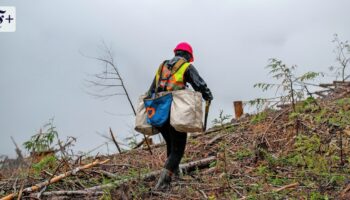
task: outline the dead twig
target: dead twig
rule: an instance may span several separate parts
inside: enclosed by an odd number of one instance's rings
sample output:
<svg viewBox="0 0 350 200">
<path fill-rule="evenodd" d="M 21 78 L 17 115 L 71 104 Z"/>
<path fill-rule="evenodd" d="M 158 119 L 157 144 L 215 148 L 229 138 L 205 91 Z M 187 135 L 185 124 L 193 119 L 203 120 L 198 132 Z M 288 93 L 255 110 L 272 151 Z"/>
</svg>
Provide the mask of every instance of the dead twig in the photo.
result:
<svg viewBox="0 0 350 200">
<path fill-rule="evenodd" d="M 349 184 L 341 191 L 340 196 L 340 197 L 344 197 L 346 194 L 350 189 L 350 184 Z"/>
<path fill-rule="evenodd" d="M 298 184 L 300 183 L 296 182 L 288 185 L 283 186 L 283 187 L 272 190 L 275 192 L 279 192 L 286 189 L 294 188 L 300 185 Z"/>
<path fill-rule="evenodd" d="M 117 141 L 116 140 L 111 128 L 109 128 L 110 133 L 112 140 L 116 146 L 120 154 L 122 153 L 121 149 Z"/>
<path fill-rule="evenodd" d="M 63 159 L 56 168 L 55 170 L 51 175 L 49 179 L 50 180 L 54 177 L 60 168 L 62 164 L 63 164 L 65 160 Z M 51 183 L 49 181 L 49 184 L 44 186 L 40 192 L 38 193 L 37 198 L 39 198 L 40 200 L 41 194 L 46 190 L 47 186 Z"/>
<path fill-rule="evenodd" d="M 205 199 L 208 199 L 208 197 L 203 190 L 198 189 L 198 191 L 202 194 Z"/>
<path fill-rule="evenodd" d="M 42 193 L 46 191 L 47 187 L 48 186 L 44 186 L 37 194 L 36 196 L 38 199 L 42 199 L 41 198 Z"/>
<path fill-rule="evenodd" d="M 286 109 L 281 112 L 273 119 L 265 130 L 263 134 L 262 135 L 262 140 L 265 140 L 267 145 L 268 145 L 269 149 L 271 146 L 267 140 L 265 136 L 266 136 L 267 133 L 276 120 L 283 114 L 289 111 L 290 109 L 291 108 L 287 109 Z"/>
<path fill-rule="evenodd" d="M 300 185 L 299 184 L 297 181 L 296 183 L 294 183 L 284 186 L 280 188 L 275 189 L 271 192 L 272 191 L 268 192 L 261 193 L 258 195 L 264 195 L 269 194 L 273 192 L 278 192 L 282 191 L 286 189 L 294 188 Z M 248 199 L 249 195 L 247 198 L 247 196 L 244 196 L 238 200 L 244 200 Z"/>
</svg>

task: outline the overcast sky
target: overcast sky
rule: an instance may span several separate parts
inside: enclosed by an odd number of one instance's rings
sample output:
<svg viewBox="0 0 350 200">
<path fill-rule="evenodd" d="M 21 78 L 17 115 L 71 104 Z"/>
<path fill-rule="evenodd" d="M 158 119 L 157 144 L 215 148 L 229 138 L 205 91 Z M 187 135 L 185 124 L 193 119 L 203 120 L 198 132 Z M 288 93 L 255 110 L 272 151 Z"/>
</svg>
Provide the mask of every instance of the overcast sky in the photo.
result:
<svg viewBox="0 0 350 200">
<path fill-rule="evenodd" d="M 61 138 L 68 136 L 77 136 L 76 150 L 88 151 L 105 142 L 96 132 L 107 134 L 108 127 L 112 127 L 119 139 L 129 136 L 134 123 L 134 118 L 125 98 L 120 96 L 103 101 L 94 99 L 86 93 L 84 81 L 90 74 L 100 72 L 101 64 L 80 55 L 79 51 L 94 55 L 100 55 L 96 47 L 102 39 L 112 46 L 116 62 L 122 75 L 126 81 L 126 85 L 135 104 L 139 95 L 147 90 L 161 61 L 173 57 L 172 51 L 178 42 L 186 41 L 193 45 L 195 60 L 194 65 L 207 83 L 214 96 L 210 115 L 210 119 L 217 117 L 221 108 L 228 114 L 233 114 L 232 101 L 251 99 L 265 95 L 252 87 L 254 83 L 269 80 L 265 67 L 270 57 L 279 58 L 291 65 L 296 63 L 299 67 L 298 72 L 315 71 L 326 71 L 329 66 L 335 63 L 332 40 L 334 33 L 338 33 L 341 39 L 350 39 L 350 1 L 346 0 L 176 0 L 127 0 L 123 1 L 109 0 L 72 0 L 0 0 L 0 6 L 17 6 L 17 31 L 13 33 L 0 33 L 0 155 L 15 155 L 14 148 L 9 136 L 13 136 L 20 145 L 38 131 L 43 124 L 53 117 Z M 106 152 L 106 147 L 102 147 L 96 151 Z M 114 146 L 110 145 L 111 152 L 115 151 Z"/>
</svg>

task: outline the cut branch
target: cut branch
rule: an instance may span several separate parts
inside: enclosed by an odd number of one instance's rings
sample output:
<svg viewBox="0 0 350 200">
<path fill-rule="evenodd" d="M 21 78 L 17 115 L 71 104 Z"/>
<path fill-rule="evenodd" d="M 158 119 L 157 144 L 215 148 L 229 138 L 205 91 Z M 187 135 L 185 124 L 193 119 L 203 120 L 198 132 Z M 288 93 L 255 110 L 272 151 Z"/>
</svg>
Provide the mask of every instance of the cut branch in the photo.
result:
<svg viewBox="0 0 350 200">
<path fill-rule="evenodd" d="M 94 162 L 75 168 L 74 170 L 68 171 L 52 178 L 43 182 L 37 184 L 33 186 L 23 189 L 24 194 L 25 193 L 28 193 L 40 190 L 42 188 L 51 184 L 59 181 L 71 175 L 75 175 L 79 171 L 94 167 L 94 166 L 107 163 L 108 161 L 109 163 L 109 159 L 103 161 L 95 160 Z M 10 194 L 2 198 L 1 200 L 10 200 L 17 196 L 18 193 L 16 192 L 11 194 Z"/>
</svg>

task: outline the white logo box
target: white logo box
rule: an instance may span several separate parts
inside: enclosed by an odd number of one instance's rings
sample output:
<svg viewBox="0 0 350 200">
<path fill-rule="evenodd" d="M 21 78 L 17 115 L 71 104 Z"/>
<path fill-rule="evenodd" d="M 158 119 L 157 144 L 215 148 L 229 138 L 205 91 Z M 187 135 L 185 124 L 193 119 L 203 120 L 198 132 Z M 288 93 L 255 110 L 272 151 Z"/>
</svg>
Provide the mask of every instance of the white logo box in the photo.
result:
<svg viewBox="0 0 350 200">
<path fill-rule="evenodd" d="M 16 30 L 16 8 L 12 6 L 0 6 L 0 32 L 15 32 Z"/>
</svg>

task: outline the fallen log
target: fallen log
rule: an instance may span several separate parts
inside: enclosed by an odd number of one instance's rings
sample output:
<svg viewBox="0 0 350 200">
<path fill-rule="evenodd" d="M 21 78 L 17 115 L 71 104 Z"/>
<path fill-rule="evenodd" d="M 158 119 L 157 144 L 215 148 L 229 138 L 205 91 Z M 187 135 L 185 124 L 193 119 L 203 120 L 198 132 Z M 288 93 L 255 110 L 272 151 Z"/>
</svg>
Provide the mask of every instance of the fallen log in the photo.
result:
<svg viewBox="0 0 350 200">
<path fill-rule="evenodd" d="M 329 95 L 323 93 L 330 92 L 330 90 L 324 90 L 322 91 L 318 91 L 314 92 L 315 94 L 324 98 L 328 96 Z"/>
<path fill-rule="evenodd" d="M 205 158 L 201 160 L 191 162 L 183 164 L 180 165 L 180 169 L 185 173 L 188 173 L 196 168 L 204 168 L 209 166 L 212 161 L 216 160 L 216 157 L 214 156 L 210 156 L 212 157 Z M 133 178 L 129 178 L 121 180 L 118 180 L 108 184 L 96 186 L 86 189 L 87 190 L 97 191 L 105 189 L 112 188 L 117 186 L 131 181 L 139 178 L 140 177 L 135 178 L 134 176 Z M 157 176 L 161 173 L 161 170 L 157 170 L 143 175 L 141 175 L 140 179 L 143 180 L 151 179 L 156 177 Z"/>
<path fill-rule="evenodd" d="M 93 167 L 97 165 L 103 164 L 109 161 L 109 159 L 103 161 L 95 160 L 94 162 L 87 164 L 83 166 L 78 167 L 74 169 L 61 174 L 43 182 L 37 184 L 33 186 L 23 189 L 22 193 L 28 193 L 36 191 L 44 187 L 63 179 L 64 178 L 71 175 L 75 175 L 77 172 Z M 17 192 L 8 195 L 0 199 L 3 200 L 10 200 L 17 196 L 18 194 Z"/>
<path fill-rule="evenodd" d="M 115 174 L 107 171 L 101 170 L 97 171 L 96 172 L 101 174 L 110 178 L 115 178 L 119 177 Z"/>
<path fill-rule="evenodd" d="M 187 173 L 196 169 L 197 168 L 204 169 L 202 168 L 207 168 L 210 164 L 212 162 L 217 160 L 216 156 L 210 156 L 210 157 L 202 159 L 202 160 L 195 161 L 183 164 L 180 165 L 180 169 L 184 172 L 188 172 Z"/>
<path fill-rule="evenodd" d="M 109 189 L 113 188 L 118 187 L 118 186 L 140 178 L 142 180 L 147 180 L 152 179 L 159 175 L 161 172 L 161 170 L 157 170 L 143 175 L 140 176 L 142 177 L 137 177 L 129 178 L 121 180 L 114 181 L 114 182 L 102 185 L 100 185 L 88 188 L 84 190 L 68 191 L 57 191 L 45 192 L 41 195 L 45 196 L 56 195 L 58 196 L 61 195 L 75 195 L 92 194 L 96 195 L 101 193 L 104 189 Z M 191 162 L 183 164 L 180 165 L 180 167 L 185 173 L 189 173 L 189 172 L 194 170 L 197 168 L 205 168 L 209 166 L 211 162 L 216 160 L 216 156 L 212 156 L 201 160 Z"/>
<path fill-rule="evenodd" d="M 321 83 L 320 85 L 319 83 L 319 87 L 328 88 L 336 86 L 333 84 L 335 83 Z"/>
<path fill-rule="evenodd" d="M 57 196 L 80 196 L 78 195 L 87 196 L 96 196 L 103 195 L 103 191 L 89 191 L 81 190 L 78 190 L 74 191 L 55 191 L 45 192 L 41 195 L 44 197 Z M 36 197 L 37 195 L 37 193 L 33 193 L 28 196 L 30 197 Z"/>
<path fill-rule="evenodd" d="M 337 85 L 341 85 L 350 86 L 350 81 L 333 81 L 333 84 Z"/>
<path fill-rule="evenodd" d="M 222 131 L 238 126 L 242 124 L 243 123 L 231 123 L 222 127 L 223 126 L 215 127 L 211 128 L 205 132 L 201 132 L 194 134 L 191 135 L 191 138 L 194 138 L 201 137 L 201 136 L 213 133 Z"/>
<path fill-rule="evenodd" d="M 220 134 L 222 135 L 219 134 L 217 135 L 209 141 L 208 141 L 206 145 L 211 145 L 216 142 L 228 134 Z"/>
</svg>

